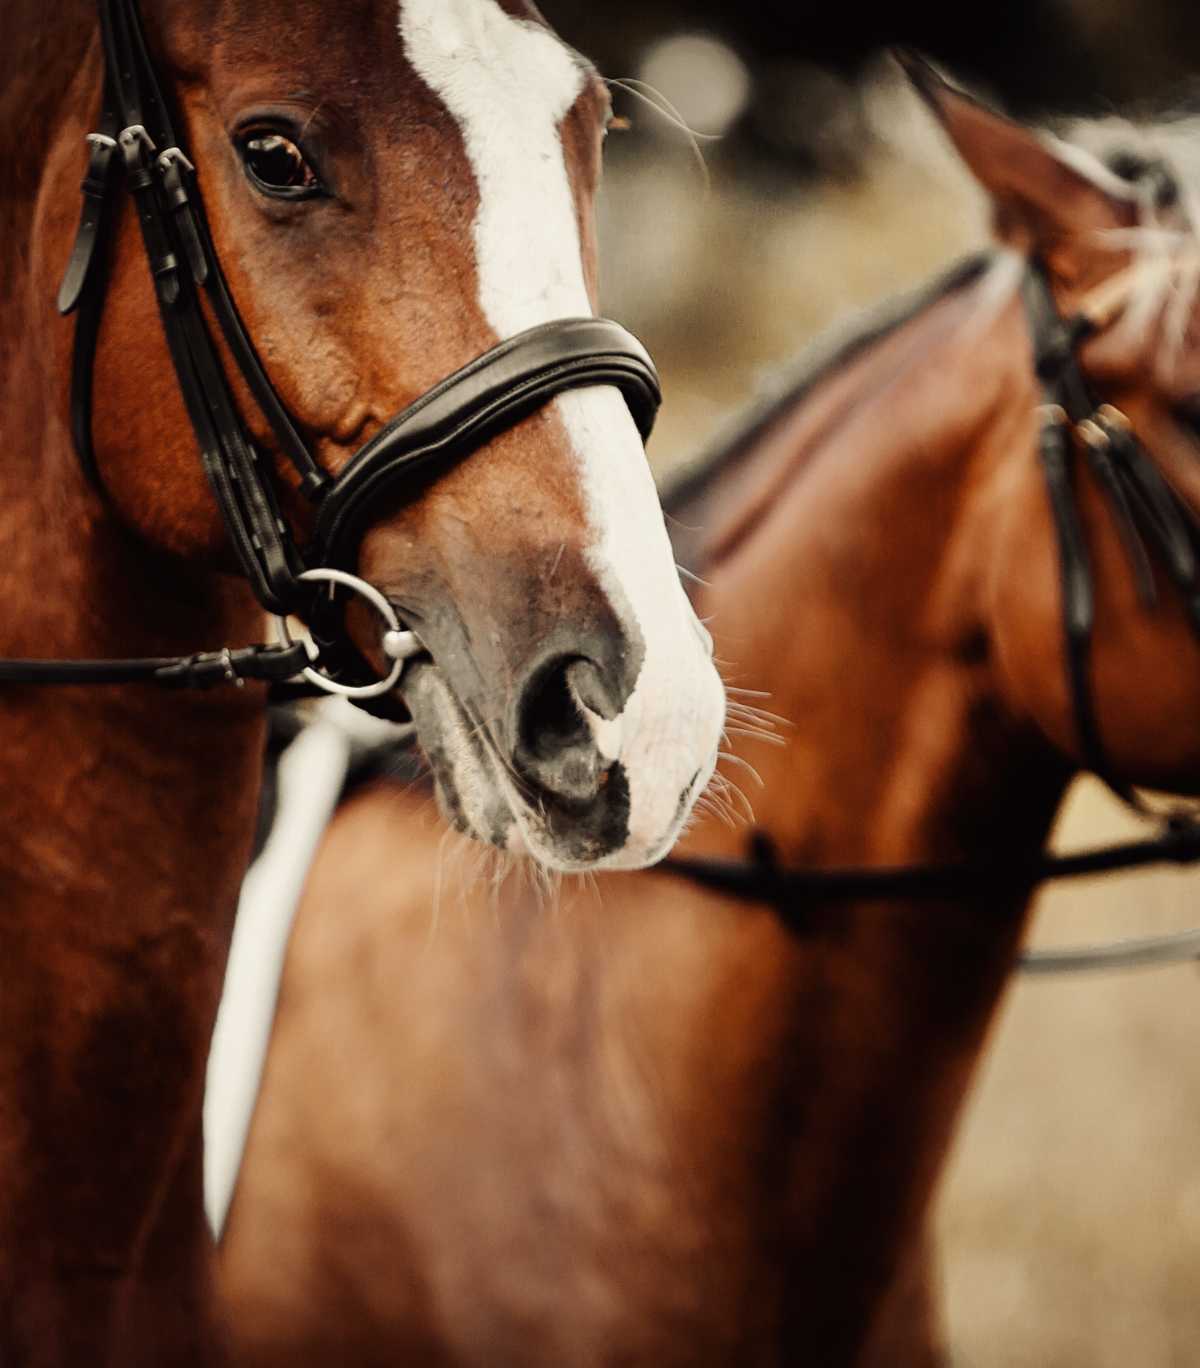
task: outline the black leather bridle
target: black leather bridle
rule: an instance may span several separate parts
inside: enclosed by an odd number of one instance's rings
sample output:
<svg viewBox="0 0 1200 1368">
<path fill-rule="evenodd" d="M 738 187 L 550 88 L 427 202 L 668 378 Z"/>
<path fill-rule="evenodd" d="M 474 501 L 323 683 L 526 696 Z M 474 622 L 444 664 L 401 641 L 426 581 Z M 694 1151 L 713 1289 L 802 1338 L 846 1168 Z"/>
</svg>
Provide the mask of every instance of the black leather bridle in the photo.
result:
<svg viewBox="0 0 1200 1368">
<path fill-rule="evenodd" d="M 1157 600 L 1152 562 L 1156 558 L 1185 602 L 1193 630 L 1200 636 L 1200 520 L 1150 459 L 1125 415 L 1097 398 L 1082 371 L 1077 348 L 1098 326 L 1087 313 L 1063 319 L 1041 264 L 1033 260 L 1023 277 L 1022 290 L 1043 397 L 1038 453 L 1057 534 L 1066 666 L 1082 763 L 1135 811 L 1162 823 L 1154 838 L 1068 855 L 1041 854 L 1025 862 L 968 862 L 892 867 L 784 868 L 765 832 L 752 834 L 749 861 L 665 860 L 663 869 L 711 890 L 770 905 L 791 930 L 802 935 L 812 930 L 814 904 L 829 902 L 1017 895 L 1043 883 L 1162 863 L 1200 863 L 1200 820 L 1188 810 L 1156 812 L 1111 769 L 1098 723 L 1091 682 L 1090 660 L 1095 624 L 1095 585 L 1075 491 L 1081 453 L 1113 516 L 1143 604 L 1150 608 Z M 1063 951 L 1029 952 L 1021 958 L 1024 971 L 1040 973 L 1126 967 L 1200 958 L 1200 932 L 1187 933 Z"/>
<path fill-rule="evenodd" d="M 108 278 L 108 241 L 122 177 L 136 209 L 168 347 L 208 479 L 241 569 L 266 612 L 305 618 L 318 651 L 316 659 L 281 626 L 281 644 L 206 652 L 183 658 L 113 661 L 0 661 L 0 680 L 28 684 L 152 682 L 169 687 L 201 687 L 256 678 L 279 682 L 304 674 L 314 686 L 360 699 L 389 691 L 416 645 L 379 595 L 351 573 L 361 537 L 383 497 L 411 497 L 431 476 L 462 460 L 562 392 L 585 386 L 612 385 L 620 390 L 643 437 L 650 433 L 661 399 L 656 369 L 642 345 L 615 322 L 592 317 L 551 321 L 501 343 L 415 401 L 361 447 L 335 479 L 320 467 L 263 367 L 229 290 L 207 227 L 196 178 L 147 48 L 136 0 L 99 0 L 99 16 L 105 69 L 101 124 L 87 139 L 90 149 L 79 229 L 57 300 L 61 313 L 77 313 L 71 392 L 72 433 L 81 465 L 97 489 L 104 491 L 91 440 L 93 367 Z M 314 512 L 315 535 L 302 548 L 282 514 L 271 457 L 257 448 L 240 414 L 201 300 L 215 319 L 230 355 Z M 392 676 L 378 681 L 344 631 L 338 584 L 367 598 L 385 618 L 384 650 L 394 661 Z"/>
</svg>

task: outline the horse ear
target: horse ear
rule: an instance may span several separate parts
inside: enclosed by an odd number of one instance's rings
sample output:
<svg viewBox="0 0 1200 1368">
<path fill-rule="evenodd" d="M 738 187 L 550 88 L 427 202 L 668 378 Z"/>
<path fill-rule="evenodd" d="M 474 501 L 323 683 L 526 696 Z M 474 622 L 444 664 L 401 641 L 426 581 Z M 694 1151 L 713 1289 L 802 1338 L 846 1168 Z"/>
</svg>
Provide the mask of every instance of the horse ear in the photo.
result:
<svg viewBox="0 0 1200 1368">
<path fill-rule="evenodd" d="M 1100 163 L 1066 145 L 1043 139 L 1030 129 L 987 108 L 983 103 L 950 84 L 925 60 L 908 52 L 895 55 L 916 90 L 934 113 L 972 174 L 993 199 L 998 237 L 1023 252 L 1038 251 L 1049 260 L 1062 257 L 1063 249 L 1078 248 L 1097 232 L 1137 224 L 1138 202 L 1133 190 Z"/>
</svg>

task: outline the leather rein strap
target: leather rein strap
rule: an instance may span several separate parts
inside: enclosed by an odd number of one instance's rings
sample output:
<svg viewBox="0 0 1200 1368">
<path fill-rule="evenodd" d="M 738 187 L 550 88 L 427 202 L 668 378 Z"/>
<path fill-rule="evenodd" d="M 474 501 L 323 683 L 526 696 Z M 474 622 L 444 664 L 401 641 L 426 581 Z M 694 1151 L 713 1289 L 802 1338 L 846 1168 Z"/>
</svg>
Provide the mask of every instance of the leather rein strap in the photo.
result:
<svg viewBox="0 0 1200 1368">
<path fill-rule="evenodd" d="M 372 674 L 341 628 L 341 607 L 312 581 L 353 566 L 362 535 L 382 494 L 412 497 L 432 476 L 463 459 L 566 389 L 613 384 L 623 395 L 644 439 L 652 428 L 662 398 L 655 366 L 641 344 L 615 322 L 594 317 L 553 321 L 509 339 L 454 374 L 393 419 L 355 454 L 337 479 L 321 469 L 262 365 L 222 272 L 199 197 L 195 167 L 186 153 L 150 56 L 135 0 L 100 0 L 99 13 L 105 72 L 100 127 L 87 138 L 90 149 L 78 233 L 57 301 L 61 313 L 77 315 L 71 389 L 72 436 L 81 464 L 92 483 L 103 493 L 91 432 L 95 353 L 108 282 L 108 247 L 122 178 L 134 202 L 168 347 L 205 471 L 242 572 L 267 613 L 308 616 L 322 657 L 308 678 L 341 680 L 341 693 Z M 73 684 L 145 681 L 200 686 L 253 678 L 286 679 L 311 662 L 302 647 L 289 644 L 219 652 L 165 661 L 0 661 L 0 681 L 34 684 Z M 281 511 L 271 455 L 259 450 L 242 420 L 207 316 L 215 320 L 228 351 L 314 514 L 316 537 L 301 548 Z"/>
<path fill-rule="evenodd" d="M 1028 862 L 970 862 L 891 867 L 782 868 L 765 832 L 752 835 L 750 862 L 668 859 L 662 868 L 712 891 L 771 905 L 790 930 L 801 935 L 811 930 L 812 902 L 912 899 L 947 900 L 1029 891 L 1043 883 L 1159 864 L 1200 863 L 1200 822 L 1188 811 L 1157 812 L 1111 770 L 1097 719 L 1090 677 L 1091 647 L 1095 624 L 1095 590 L 1087 544 L 1075 497 L 1075 472 L 1080 449 L 1113 517 L 1143 605 L 1157 603 L 1152 554 L 1185 600 L 1193 629 L 1200 635 L 1200 526 L 1194 513 L 1160 473 L 1121 412 L 1096 400 L 1080 368 L 1076 349 L 1098 326 L 1086 311 L 1069 320 L 1061 317 L 1041 264 L 1031 261 L 1022 288 L 1044 400 L 1038 452 L 1058 540 L 1066 667 L 1083 764 L 1129 806 L 1160 823 L 1160 832 L 1152 838 L 1069 855 L 1042 855 Z M 1071 949 L 1026 952 L 1019 962 L 1024 973 L 1051 974 L 1174 963 L 1200 958 L 1200 930 Z"/>
</svg>

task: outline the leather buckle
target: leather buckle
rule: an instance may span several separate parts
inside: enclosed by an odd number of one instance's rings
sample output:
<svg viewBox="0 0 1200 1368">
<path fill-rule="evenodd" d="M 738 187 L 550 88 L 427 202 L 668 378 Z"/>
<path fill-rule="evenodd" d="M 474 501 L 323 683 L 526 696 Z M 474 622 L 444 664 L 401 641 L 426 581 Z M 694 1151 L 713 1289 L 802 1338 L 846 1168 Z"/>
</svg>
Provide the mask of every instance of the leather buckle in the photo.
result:
<svg viewBox="0 0 1200 1368">
<path fill-rule="evenodd" d="M 195 175 L 195 167 L 178 146 L 171 146 L 158 155 L 156 163 L 161 176 L 165 201 L 174 217 L 193 280 L 198 285 L 203 285 L 208 278 L 209 266 L 184 178 L 184 171 L 191 175 Z"/>
<path fill-rule="evenodd" d="M 104 200 L 109 187 L 113 153 L 117 150 L 117 140 L 106 134 L 94 132 L 86 135 L 85 140 L 91 149 L 87 168 L 80 187 L 83 194 L 91 199 Z"/>
<path fill-rule="evenodd" d="M 161 170 L 165 170 L 173 166 L 181 166 L 194 176 L 195 172 L 194 165 L 178 146 L 172 146 L 160 153 L 157 160 Z"/>
<path fill-rule="evenodd" d="M 220 653 L 220 662 L 223 668 L 226 682 L 230 683 L 241 690 L 245 687 L 245 680 L 236 672 L 233 655 L 231 648 L 225 647 Z"/>
<path fill-rule="evenodd" d="M 80 186 L 83 197 L 82 210 L 70 258 L 60 286 L 56 302 L 59 312 L 64 315 L 72 313 L 78 306 L 92 272 L 112 187 L 117 141 L 107 133 L 95 132 L 86 135 L 86 141 L 90 149 L 86 171 Z"/>
<path fill-rule="evenodd" d="M 299 643 L 286 647 L 257 645 L 237 649 L 226 647 L 218 651 L 202 652 L 170 662 L 154 672 L 154 681 L 168 688 L 203 690 L 230 684 L 243 689 L 247 679 L 274 682 L 290 679 L 299 674 L 307 657 Z"/>
<path fill-rule="evenodd" d="M 161 304 L 168 308 L 176 307 L 181 297 L 178 260 L 173 251 L 162 209 L 157 197 L 152 159 L 157 148 L 143 125 L 133 124 L 122 130 L 118 136 L 125 163 L 127 182 L 135 200 L 146 253 Z"/>
<path fill-rule="evenodd" d="M 155 144 L 143 125 L 136 124 L 128 126 L 119 133 L 117 140 L 121 148 L 125 162 L 127 174 L 131 177 L 131 183 L 136 187 L 138 183 L 134 178 L 141 176 L 148 176 L 148 162 L 156 150 Z"/>
</svg>

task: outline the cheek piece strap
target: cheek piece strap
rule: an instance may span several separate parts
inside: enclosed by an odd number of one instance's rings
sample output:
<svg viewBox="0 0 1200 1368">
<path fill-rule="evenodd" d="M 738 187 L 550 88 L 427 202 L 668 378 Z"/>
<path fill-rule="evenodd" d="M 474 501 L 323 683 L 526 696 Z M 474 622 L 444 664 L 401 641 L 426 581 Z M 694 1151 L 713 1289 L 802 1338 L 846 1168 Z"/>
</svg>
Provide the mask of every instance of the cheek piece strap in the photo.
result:
<svg viewBox="0 0 1200 1368">
<path fill-rule="evenodd" d="M 96 346 L 106 294 L 114 210 L 122 180 L 134 203 L 168 348 L 206 474 L 239 566 L 265 611 L 281 619 L 294 614 L 308 621 L 314 645 L 282 636 L 279 644 L 141 661 L 1 661 L 0 682 L 58 684 L 151 681 L 171 687 L 200 687 L 257 678 L 278 683 L 303 673 L 311 688 L 364 700 L 388 693 L 345 632 L 339 587 L 372 599 L 378 592 L 353 575 L 361 539 L 381 509 L 419 497 L 434 479 L 567 390 L 609 384 L 620 390 L 644 439 L 651 431 L 662 398 L 657 373 L 644 347 L 617 322 L 591 317 L 554 320 L 508 339 L 456 372 L 393 418 L 355 454 L 336 478 L 321 468 L 267 374 L 225 280 L 200 200 L 195 167 L 182 144 L 148 50 L 136 0 L 99 0 L 105 75 L 100 128 L 89 135 L 80 224 L 57 300 L 60 313 L 76 315 L 71 392 L 72 438 L 84 472 L 103 494 L 103 484 L 91 436 Z M 210 317 L 274 438 L 274 454 L 258 449 L 240 414 L 210 325 Z M 313 508 L 311 541 L 300 545 L 282 512 L 275 467 L 281 457 L 290 481 Z M 386 647 L 396 651 L 396 628 L 381 614 Z"/>
</svg>

